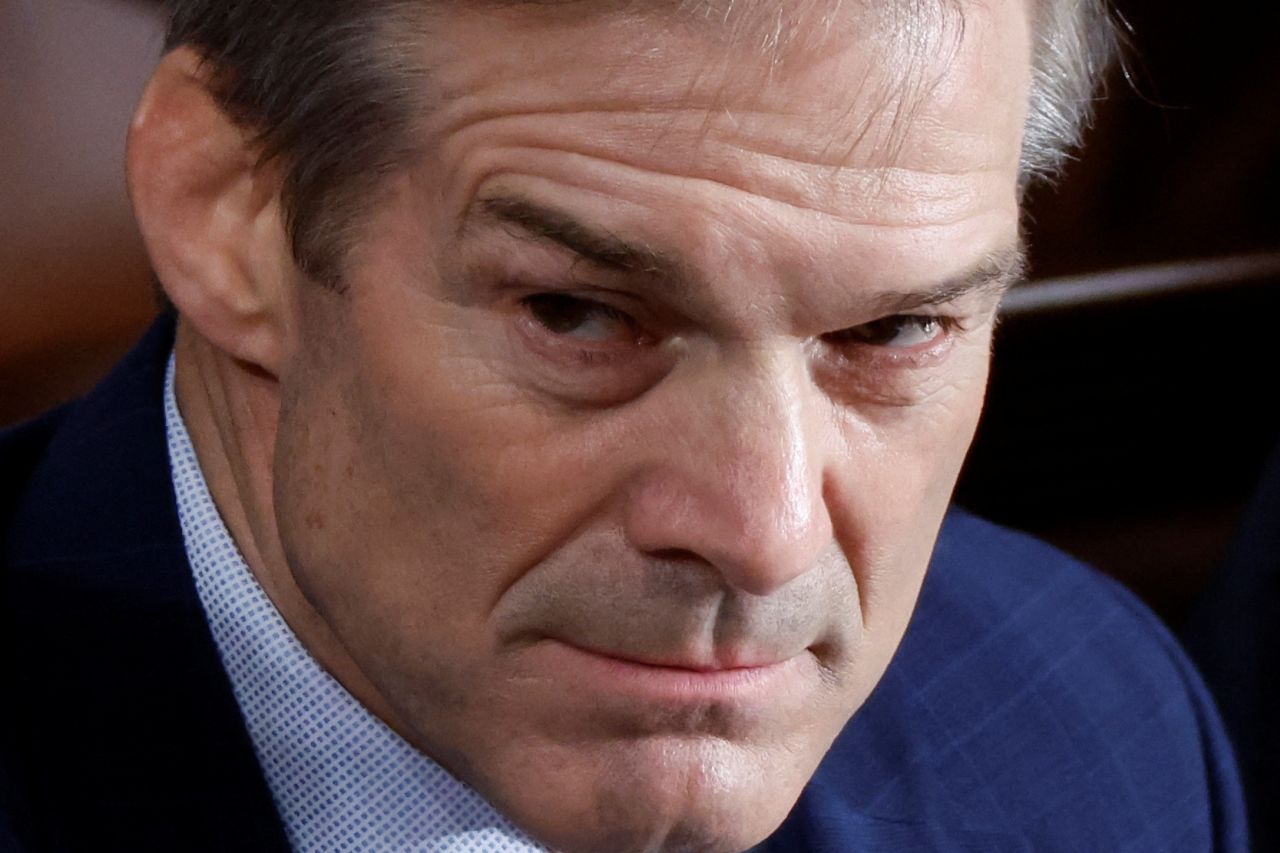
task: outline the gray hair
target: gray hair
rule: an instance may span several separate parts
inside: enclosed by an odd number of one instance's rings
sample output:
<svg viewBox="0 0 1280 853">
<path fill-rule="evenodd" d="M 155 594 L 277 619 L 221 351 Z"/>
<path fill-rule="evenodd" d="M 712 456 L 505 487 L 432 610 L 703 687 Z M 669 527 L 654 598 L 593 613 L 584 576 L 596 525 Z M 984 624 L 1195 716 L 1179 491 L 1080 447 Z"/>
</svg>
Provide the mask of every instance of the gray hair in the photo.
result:
<svg viewBox="0 0 1280 853">
<path fill-rule="evenodd" d="M 1022 183 L 1024 187 L 1035 180 L 1057 176 L 1072 153 L 1080 144 L 1093 115 L 1093 105 L 1103 84 L 1106 72 L 1119 53 L 1119 31 L 1104 0 L 1035 0 L 1032 21 L 1032 82 L 1021 159 Z"/>
<path fill-rule="evenodd" d="M 383 176 L 396 170 L 412 147 L 413 118 L 420 109 L 412 51 L 413 21 L 428 0 L 167 0 L 171 17 L 165 49 L 188 45 L 205 58 L 212 93 L 232 119 L 255 132 L 264 160 L 279 160 L 284 170 L 282 201 L 292 253 L 304 274 L 341 290 L 345 258 L 357 239 L 359 224 Z M 1103 0 L 1025 0 L 1032 3 L 1032 85 L 1022 153 L 1020 187 L 1056 174 L 1077 145 L 1090 119 L 1093 100 L 1117 46 L 1116 30 Z M 841 0 L 729 0 L 666 0 L 675 11 L 724 14 L 726 20 L 736 7 L 754 7 L 766 21 L 777 23 L 761 47 L 775 51 L 785 39 L 783 12 L 805 2 L 840 4 Z M 572 0 L 578 8 L 651 6 L 660 0 Z M 915 5 L 906 14 L 928 14 L 929 3 L 959 12 L 963 0 L 894 0 Z M 505 5 L 538 4 L 551 7 L 569 0 L 488 0 Z"/>
</svg>

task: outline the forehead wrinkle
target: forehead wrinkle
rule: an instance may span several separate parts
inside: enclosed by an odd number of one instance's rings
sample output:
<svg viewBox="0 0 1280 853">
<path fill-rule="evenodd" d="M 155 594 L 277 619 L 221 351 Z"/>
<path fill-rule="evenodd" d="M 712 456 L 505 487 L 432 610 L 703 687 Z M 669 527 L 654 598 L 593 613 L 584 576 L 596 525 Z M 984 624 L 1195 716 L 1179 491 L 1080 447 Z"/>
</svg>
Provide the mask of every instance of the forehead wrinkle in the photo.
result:
<svg viewBox="0 0 1280 853">
<path fill-rule="evenodd" d="M 584 160 L 599 160 L 609 169 L 649 177 L 656 175 L 681 182 L 683 195 L 696 194 L 704 203 L 741 210 L 766 204 L 806 217 L 821 217 L 844 226 L 872 229 L 934 228 L 951 226 L 981 216 L 983 208 L 975 208 L 973 193 L 963 186 L 944 192 L 934 190 L 933 206 L 923 212 L 919 209 L 921 191 L 913 184 L 932 183 L 931 178 L 962 180 L 973 173 L 968 171 L 927 173 L 895 169 L 888 180 L 879 175 L 840 171 L 841 186 L 821 192 L 812 188 L 813 182 L 785 179 L 778 186 L 754 187 L 728 180 L 722 171 L 717 175 L 693 175 L 652 164 L 641 166 L 578 152 Z M 541 209 L 574 223 L 571 232 L 597 240 L 602 255 L 617 250 L 620 258 L 631 255 L 637 268 L 651 267 L 681 278 L 696 278 L 678 258 L 647 245 L 642 241 L 623 238 L 575 219 L 573 215 L 532 201 L 524 209 Z M 496 223 L 502 220 L 476 204 L 487 195 L 479 188 L 500 175 L 538 175 L 535 170 L 484 169 L 467 178 L 465 195 L 473 200 L 463 205 L 459 233 L 470 223 L 487 217 Z M 886 209 L 882 199 L 869 194 L 870 188 L 887 185 L 909 198 L 907 206 L 916 212 L 911 217 Z M 854 198 L 862 199 L 862 208 L 855 210 L 826 207 L 817 202 L 838 196 L 847 204 Z M 551 220 L 544 216 L 536 225 L 545 232 L 539 236 L 550 237 L 550 230 Z M 785 188 L 795 192 L 785 194 L 768 192 Z M 563 153 L 561 148 L 548 148 L 549 154 Z M 529 202 L 517 192 L 505 194 Z M 730 193 L 730 198 L 715 198 L 719 193 Z M 535 224 L 515 222 L 506 216 L 508 224 Z M 737 202 L 731 196 L 746 196 Z"/>
<path fill-rule="evenodd" d="M 892 87 L 877 80 L 882 74 L 846 74 L 851 87 L 830 110 L 818 115 L 782 99 L 777 110 L 742 109 L 734 104 L 723 85 L 705 85 L 714 73 L 706 60 L 689 79 L 666 78 L 666 92 L 642 86 L 644 97 L 629 100 L 627 93 L 589 87 L 570 104 L 564 102 L 562 89 L 529 104 L 528 91 L 506 92 L 496 102 L 467 89 L 442 112 L 437 141 L 495 122 L 516 122 L 546 114 L 590 125 L 594 116 L 611 117 L 613 135 L 646 160 L 644 168 L 676 177 L 702 177 L 749 192 L 749 176 L 736 175 L 735 156 L 764 152 L 780 162 L 807 162 L 825 167 L 827 181 L 812 175 L 793 188 L 776 187 L 764 192 L 795 205 L 829 209 L 850 198 L 892 195 L 907 185 L 912 193 L 937 196 L 929 205 L 938 209 L 936 221 L 943 222 L 964 216 L 962 201 L 941 182 L 930 188 L 908 174 L 958 175 L 968 171 L 993 170 L 996 164 L 974 163 L 975 169 L 960 168 L 961 164 L 933 164 L 926 161 L 966 150 L 964 129 L 932 126 L 923 162 L 886 162 L 901 155 L 902 142 L 910 126 L 931 120 L 917 114 L 921 95 L 905 106 Z M 567 144 L 552 131 L 540 130 L 543 140 L 530 139 L 531 147 L 559 148 L 608 160 L 619 160 L 617 146 L 590 132 Z M 860 146 L 873 150 L 873 161 L 855 166 L 850 163 Z M 764 120 L 781 116 L 797 118 L 772 128 Z M 874 217 L 889 220 L 894 215 L 868 211 Z M 914 0 L 919 3 L 948 3 L 952 0 Z M 931 73 L 927 88 L 931 92 L 937 81 Z M 880 175 L 868 174 L 876 166 L 885 169 Z M 496 92 L 503 92 L 502 80 L 497 80 Z M 689 145 L 678 137 L 687 133 Z"/>
<path fill-rule="evenodd" d="M 717 154 L 711 139 L 693 163 L 673 163 L 669 157 L 655 155 L 647 139 L 639 142 L 627 123 L 614 128 L 634 148 L 618 150 L 615 139 L 605 142 L 582 135 L 564 134 L 563 123 L 550 135 L 522 134 L 518 145 L 488 146 L 474 152 L 466 142 L 466 133 L 459 133 L 450 144 L 459 146 L 464 156 L 453 172 L 463 178 L 457 192 L 465 199 L 475 198 L 484 183 L 503 174 L 537 176 L 549 163 L 562 172 L 565 157 L 580 158 L 577 170 L 583 181 L 628 185 L 639 176 L 642 184 L 656 175 L 683 183 L 680 193 L 701 195 L 726 191 L 760 201 L 773 202 L 802 213 L 827 215 L 845 224 L 873 227 L 927 227 L 951 225 L 979 214 L 971 179 L 1001 179 L 1000 164 L 940 164 L 931 168 L 888 167 L 880 169 L 845 168 L 831 169 L 794 159 L 794 154 L 756 153 L 739 145 L 727 145 Z M 768 162 L 737 163 L 745 154 Z"/>
<path fill-rule="evenodd" d="M 964 30 L 948 25 L 954 16 L 927 10 L 959 8 L 957 0 L 788 0 L 723 0 L 618 0 L 614 2 L 583 2 L 579 0 L 508 1 L 479 4 L 553 28 L 528 60 L 545 61 L 552 70 L 590 55 L 580 47 L 585 25 L 599 22 L 607 28 L 595 39 L 601 44 L 617 42 L 617 50 L 592 56 L 607 80 L 623 74 L 650 94 L 669 86 L 665 100 L 700 105 L 706 128 L 719 114 L 731 114 L 742 92 L 765 96 L 783 76 L 808 75 L 852 50 L 863 54 L 868 72 L 857 75 L 850 91 L 839 93 L 838 120 L 832 127 L 848 126 L 854 112 L 861 116 L 848 137 L 855 147 L 881 112 L 889 113 L 889 127 L 900 136 L 931 86 L 922 80 L 925 66 L 938 67 L 939 58 L 956 53 L 959 35 L 947 46 L 947 34 Z M 474 97 L 476 89 L 470 84 L 443 90 L 444 101 Z M 568 53 L 551 49 L 559 34 L 580 46 Z M 590 96 L 605 95 L 608 86 L 592 87 Z M 491 29 L 493 24 L 472 16 L 472 24 Z M 528 79 L 528 61 L 520 63 L 520 79 Z M 898 8 L 912 7 L 910 14 L 894 15 Z M 693 50 L 681 31 L 696 39 Z M 877 90 L 864 100 L 864 94 L 871 85 Z M 833 136 L 826 144 L 840 145 Z"/>
<path fill-rule="evenodd" d="M 805 149 L 801 143 L 811 136 L 800 122 L 790 122 L 784 135 L 766 132 L 768 113 L 749 112 L 726 115 L 711 130 L 700 127 L 703 110 L 694 108 L 671 112 L 659 125 L 649 120 L 649 114 L 620 106 L 616 109 L 580 109 L 487 113 L 456 120 L 444 132 L 444 150 L 469 151 L 468 138 L 478 135 L 498 140 L 498 147 L 562 153 L 683 180 L 704 180 L 755 195 L 769 196 L 798 207 L 821 209 L 857 199 L 877 201 L 888 192 L 931 196 L 931 203 L 954 205 L 964 195 L 960 188 L 946 186 L 949 179 L 999 170 L 1001 163 L 995 152 L 980 147 L 961 162 L 951 162 L 974 135 L 962 130 L 933 124 L 929 145 L 915 154 L 917 162 L 882 165 L 854 164 L 822 157 L 831 147 Z M 771 192 L 769 184 L 788 184 L 789 192 Z M 559 120 L 548 126 L 538 120 L 551 115 Z M 764 179 L 759 192 L 748 187 Z M 809 175 L 796 174 L 796 168 L 809 169 Z M 582 125 L 583 133 L 574 133 L 574 125 Z M 684 116 L 690 122 L 681 128 Z M 689 137 L 687 146 L 680 133 Z"/>
</svg>

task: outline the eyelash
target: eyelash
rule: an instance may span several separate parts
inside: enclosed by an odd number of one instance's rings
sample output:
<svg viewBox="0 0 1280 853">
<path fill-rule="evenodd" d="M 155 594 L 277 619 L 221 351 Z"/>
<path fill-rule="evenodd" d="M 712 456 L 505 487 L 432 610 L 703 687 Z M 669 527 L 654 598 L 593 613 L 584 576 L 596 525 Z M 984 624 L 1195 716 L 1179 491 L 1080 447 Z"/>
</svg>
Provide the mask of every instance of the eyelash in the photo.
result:
<svg viewBox="0 0 1280 853">
<path fill-rule="evenodd" d="M 940 346 L 967 329 L 960 317 L 942 314 L 900 314 L 887 316 L 870 322 L 822 336 L 822 340 L 839 348 L 848 347 L 869 347 L 896 363 L 916 361 L 938 351 Z M 879 324 L 896 324 L 901 326 L 912 322 L 935 324 L 938 329 L 934 336 L 924 343 L 916 347 L 894 347 L 887 344 L 877 344 L 858 338 L 857 330 Z"/>
</svg>

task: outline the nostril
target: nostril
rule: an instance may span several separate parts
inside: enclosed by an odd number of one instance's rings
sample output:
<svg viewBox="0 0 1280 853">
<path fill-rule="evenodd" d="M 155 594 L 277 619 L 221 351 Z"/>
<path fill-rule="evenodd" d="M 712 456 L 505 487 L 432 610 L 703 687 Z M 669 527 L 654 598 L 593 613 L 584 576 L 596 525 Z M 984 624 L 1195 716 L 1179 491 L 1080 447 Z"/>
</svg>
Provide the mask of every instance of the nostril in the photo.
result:
<svg viewBox="0 0 1280 853">
<path fill-rule="evenodd" d="M 650 556 L 657 560 L 674 563 L 695 561 L 700 562 L 706 562 L 693 551 L 687 549 L 673 548 L 656 549 L 649 552 Z"/>
</svg>

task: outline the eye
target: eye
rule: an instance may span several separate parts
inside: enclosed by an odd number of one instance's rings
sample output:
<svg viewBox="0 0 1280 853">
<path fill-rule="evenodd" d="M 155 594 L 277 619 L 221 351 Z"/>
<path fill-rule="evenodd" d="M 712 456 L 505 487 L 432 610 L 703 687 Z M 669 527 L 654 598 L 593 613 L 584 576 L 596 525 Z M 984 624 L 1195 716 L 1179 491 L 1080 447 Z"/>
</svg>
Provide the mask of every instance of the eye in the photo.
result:
<svg viewBox="0 0 1280 853">
<path fill-rule="evenodd" d="M 626 343 L 635 342 L 640 336 L 636 323 L 629 315 L 611 306 L 598 302 L 564 294 L 546 293 L 526 297 L 523 302 L 533 319 L 548 332 L 581 343 L 597 345 L 621 342 Z"/>
<path fill-rule="evenodd" d="M 567 405 L 610 406 L 625 403 L 659 382 L 672 365 L 672 354 L 657 343 L 661 340 L 649 331 L 650 325 L 630 313 L 601 300 L 558 291 L 526 294 L 517 300 L 519 310 L 510 328 L 513 335 L 513 367 L 532 387 Z"/>
<path fill-rule="evenodd" d="M 893 315 L 839 331 L 827 336 L 828 340 L 837 343 L 857 343 L 872 346 L 906 350 L 923 348 L 936 341 L 947 331 L 946 318 L 924 315 Z"/>
</svg>

